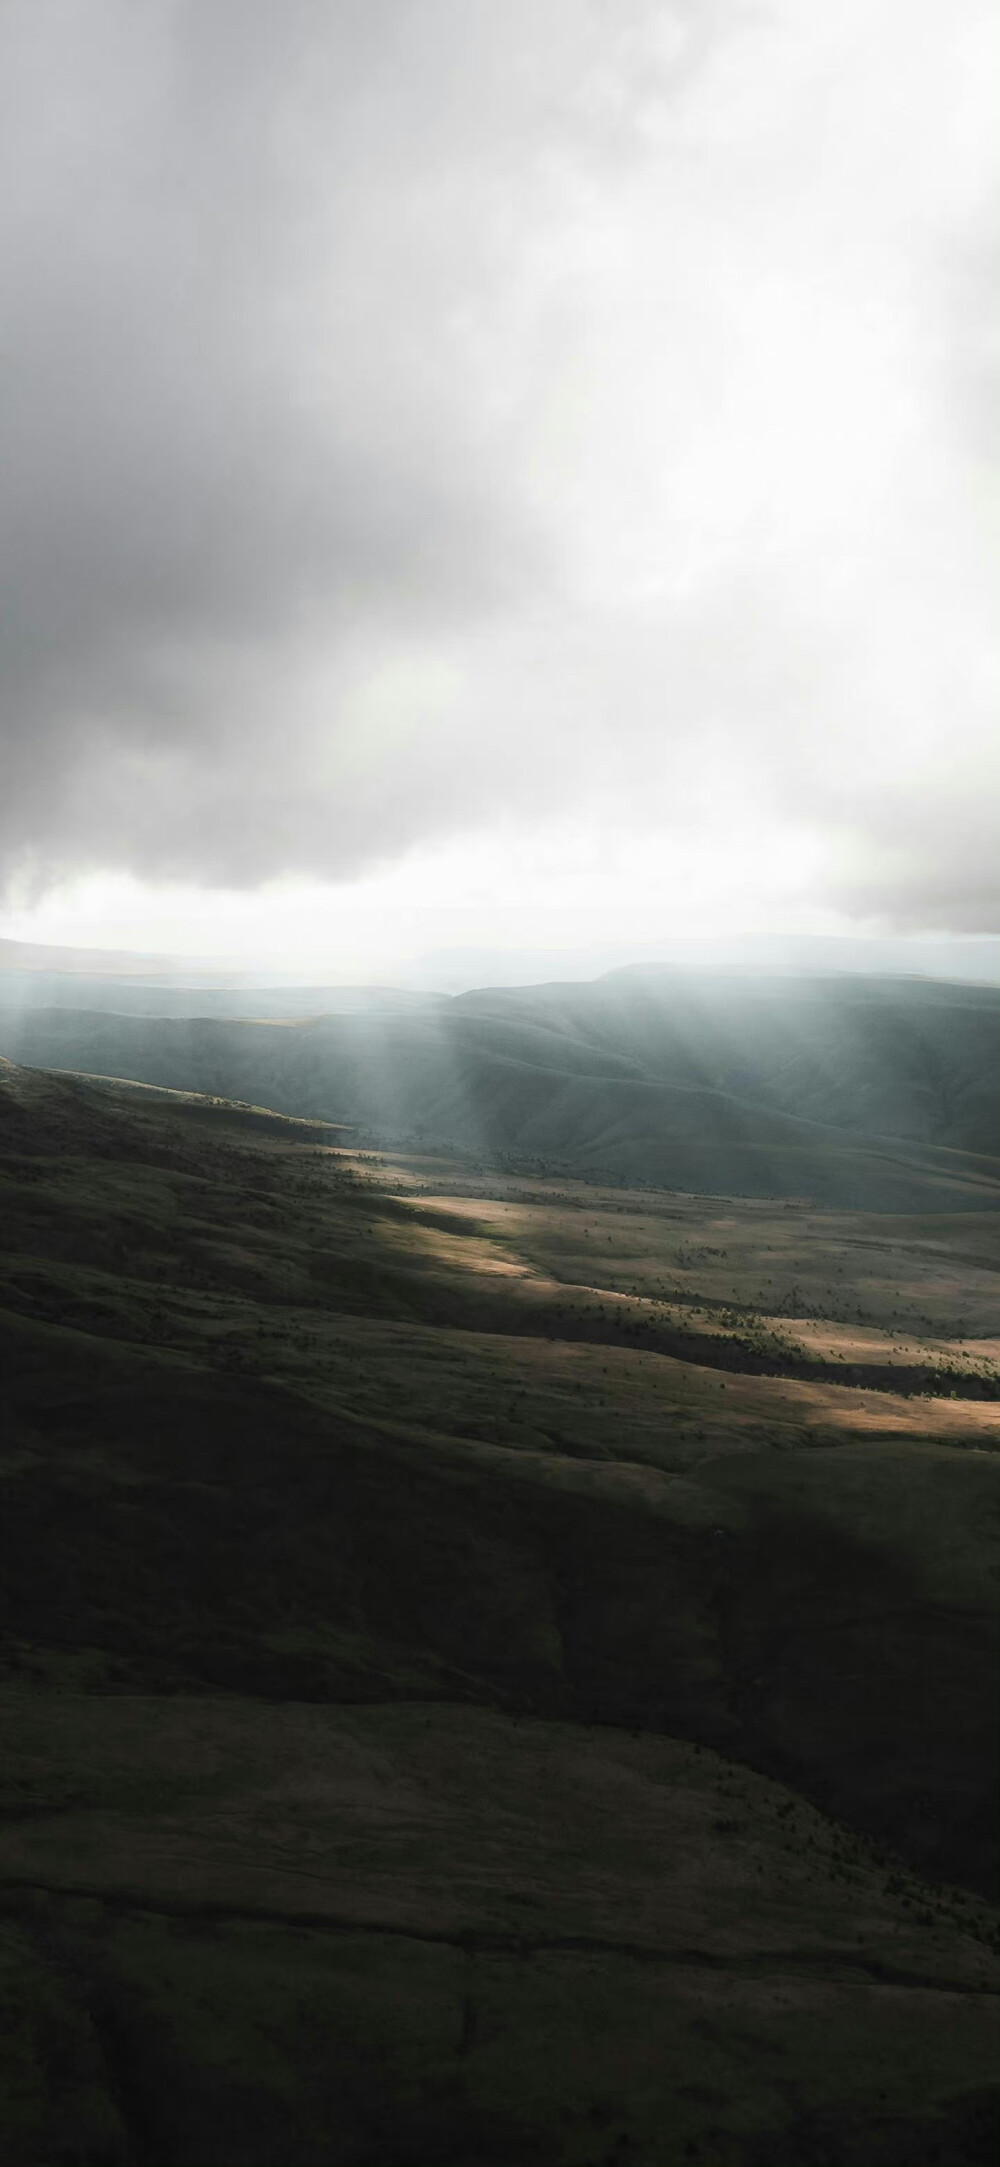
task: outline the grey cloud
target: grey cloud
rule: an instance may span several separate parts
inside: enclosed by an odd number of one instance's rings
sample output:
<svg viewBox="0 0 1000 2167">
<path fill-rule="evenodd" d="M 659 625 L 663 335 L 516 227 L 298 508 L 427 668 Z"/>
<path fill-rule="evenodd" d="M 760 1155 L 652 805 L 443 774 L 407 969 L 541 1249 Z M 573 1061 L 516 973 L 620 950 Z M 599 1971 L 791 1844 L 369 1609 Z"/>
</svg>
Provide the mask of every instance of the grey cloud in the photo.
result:
<svg viewBox="0 0 1000 2167">
<path fill-rule="evenodd" d="M 947 619 L 933 666 L 946 675 L 979 591 L 951 469 L 911 524 L 923 539 L 901 566 L 896 531 L 844 601 L 853 538 L 772 533 L 768 478 L 733 479 L 735 513 L 701 508 L 699 467 L 685 483 L 686 403 L 698 402 L 703 353 L 683 348 L 685 309 L 697 320 L 726 405 L 726 310 L 712 330 L 716 283 L 741 277 L 743 171 L 704 120 L 716 62 L 771 31 L 773 12 L 628 0 L 516 0 L 500 11 L 458 0 L 149 0 L 25 0 L 2 9 L 3 450 L 0 876 L 122 866 L 146 875 L 240 884 L 292 869 L 338 878 L 497 813 L 528 819 L 578 800 L 638 825 L 710 818 L 714 775 L 746 773 L 792 821 L 819 820 L 831 837 L 830 900 L 901 923 L 979 925 L 991 840 L 977 810 L 982 671 L 954 684 L 953 735 L 968 744 L 943 837 L 924 796 L 867 756 L 886 707 L 885 604 L 912 590 L 914 620 Z M 960 461 L 979 438 L 990 345 L 981 328 L 981 204 L 932 237 L 948 265 L 924 297 L 927 352 L 948 354 L 925 397 L 935 451 L 963 415 Z M 616 601 L 615 532 L 647 488 L 676 558 L 651 602 Z M 770 174 L 766 113 L 748 139 L 763 171 L 760 215 L 785 249 L 789 181 Z M 758 421 L 738 381 L 734 448 Z M 615 253 L 633 246 L 636 261 L 623 287 Z M 627 564 L 644 563 L 642 511 Z M 890 725 L 905 741 L 905 697 Z"/>
<path fill-rule="evenodd" d="M 166 863 L 225 864 L 232 843 L 224 810 L 211 818 L 214 768 L 240 826 L 258 795 L 255 873 L 295 851 L 294 819 L 263 832 L 295 738 L 296 672 L 318 647 L 340 650 L 387 619 L 396 638 L 497 609 L 537 575 L 539 550 L 528 518 L 497 483 L 464 404 L 448 314 L 462 302 L 463 259 L 449 267 L 406 232 L 413 191 L 448 192 L 431 141 L 436 114 L 401 94 L 392 65 L 421 11 L 397 7 L 103 6 L 7 10 L 5 503 L 0 572 L 5 599 L 4 712 L 8 764 L 3 836 L 8 859 L 22 841 L 41 853 L 143 860 L 160 834 Z M 172 843 L 142 772 L 144 753 L 178 756 L 181 784 Z M 105 770 L 135 765 L 135 800 Z M 205 790 L 184 772 L 189 753 L 203 763 Z M 330 863 L 345 849 L 334 816 Z M 109 790 L 115 822 L 100 818 Z"/>
</svg>

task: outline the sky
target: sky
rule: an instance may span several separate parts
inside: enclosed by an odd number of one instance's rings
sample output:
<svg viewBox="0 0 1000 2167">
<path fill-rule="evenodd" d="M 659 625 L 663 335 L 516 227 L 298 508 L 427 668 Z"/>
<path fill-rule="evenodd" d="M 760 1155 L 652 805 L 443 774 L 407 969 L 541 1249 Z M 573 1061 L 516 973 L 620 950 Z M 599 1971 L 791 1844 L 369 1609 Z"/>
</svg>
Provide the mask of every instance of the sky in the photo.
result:
<svg viewBox="0 0 1000 2167">
<path fill-rule="evenodd" d="M 0 935 L 278 962 L 355 977 L 428 947 L 649 951 L 667 940 L 739 932 L 942 936 L 998 927 L 996 532 L 1000 21 L 992 0 L 676 0 L 209 0 L 0 0 L 0 240 L 3 502 L 0 512 Z"/>
</svg>

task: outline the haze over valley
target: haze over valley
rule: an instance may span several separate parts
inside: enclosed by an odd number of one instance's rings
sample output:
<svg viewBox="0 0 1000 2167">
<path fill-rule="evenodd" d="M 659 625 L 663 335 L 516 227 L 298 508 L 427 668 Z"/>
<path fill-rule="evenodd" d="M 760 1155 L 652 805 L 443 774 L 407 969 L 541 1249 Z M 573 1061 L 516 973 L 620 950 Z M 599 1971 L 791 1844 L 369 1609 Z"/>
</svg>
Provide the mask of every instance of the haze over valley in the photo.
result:
<svg viewBox="0 0 1000 2167">
<path fill-rule="evenodd" d="M 993 988 L 858 978 L 689 977 L 666 970 L 628 969 L 589 984 L 489 989 L 453 997 L 345 990 L 338 1013 L 324 1014 L 324 989 L 189 993 L 143 991 L 142 1005 L 193 1008 L 184 1017 L 0 1006 L 0 1050 L 12 1058 L 238 1099 L 361 1128 L 363 1135 L 551 1159 L 573 1171 L 685 1187 L 764 1195 L 803 1194 L 838 1204 L 971 1209 L 994 1202 L 991 1183 L 997 1139 L 998 1003 Z M 237 1020 L 224 1020 L 234 1006 L 252 1010 Z"/>
</svg>

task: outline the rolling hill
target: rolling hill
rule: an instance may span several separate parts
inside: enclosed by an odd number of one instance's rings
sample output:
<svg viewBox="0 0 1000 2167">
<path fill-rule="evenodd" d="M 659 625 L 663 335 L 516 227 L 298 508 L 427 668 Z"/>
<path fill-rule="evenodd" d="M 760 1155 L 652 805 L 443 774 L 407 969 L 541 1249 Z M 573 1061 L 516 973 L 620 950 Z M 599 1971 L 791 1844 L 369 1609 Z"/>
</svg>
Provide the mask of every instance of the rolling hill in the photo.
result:
<svg viewBox="0 0 1000 2167">
<path fill-rule="evenodd" d="M 704 978 L 625 971 L 587 985 L 497 989 L 435 1002 L 386 996 L 353 1012 L 302 1018 L 291 994 L 286 1017 L 142 1016 L 80 1008 L 0 1010 L 0 1052 L 29 1063 L 142 1080 L 355 1125 L 371 1138 L 422 1139 L 483 1154 L 557 1163 L 576 1173 L 712 1193 L 805 1196 L 837 1206 L 895 1210 L 966 1210 L 994 1204 L 998 1171 L 996 1100 L 1000 1020 L 993 990 L 912 980 Z"/>
<path fill-rule="evenodd" d="M 956 1369 L 994 1329 L 996 1272 L 983 1209 L 898 1218 L 481 1172 L 449 1155 L 345 1153 L 343 1133 L 303 1118 L 0 1066 L 0 1325 L 4 1406 L 0 1540 L 0 2007 L 0 2151 L 28 2167 L 88 2159 L 105 2167 L 322 2167 L 542 2167 L 886 2167 L 993 2159 L 995 2148 L 996 1679 L 997 1405 L 976 1358 L 974 1396 L 953 1398 Z M 905 1337 L 904 1366 L 848 1385 L 815 1334 L 875 1314 Z M 807 1300 L 808 1315 L 753 1311 L 766 1287 Z M 686 1304 L 698 1333 L 677 1345 Z"/>
</svg>

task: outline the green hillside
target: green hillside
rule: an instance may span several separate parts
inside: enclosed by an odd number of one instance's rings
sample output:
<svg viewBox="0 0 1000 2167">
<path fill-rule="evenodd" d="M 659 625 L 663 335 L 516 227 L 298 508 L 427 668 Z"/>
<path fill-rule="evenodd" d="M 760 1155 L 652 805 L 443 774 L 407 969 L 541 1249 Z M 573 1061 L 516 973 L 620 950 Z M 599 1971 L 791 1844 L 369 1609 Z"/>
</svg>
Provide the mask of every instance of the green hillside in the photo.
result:
<svg viewBox="0 0 1000 2167">
<path fill-rule="evenodd" d="M 840 1206 L 894 1211 L 991 1208 L 997 1198 L 998 1011 L 991 990 L 912 981 L 688 979 L 621 973 L 587 986 L 541 987 L 462 996 L 435 1008 L 382 1008 L 297 1021 L 146 1017 L 73 1009 L 0 1012 L 0 1050 L 15 1059 L 264 1103 L 285 1111 L 360 1125 L 370 1137 L 424 1139 L 486 1154 L 541 1160 L 595 1177 L 746 1196 L 798 1195 Z"/>
<path fill-rule="evenodd" d="M 0 1627 L 6 1748 L 0 1798 L 0 2134 L 11 2159 L 152 2166 L 340 2160 L 347 2167 L 479 2167 L 523 2160 L 578 2167 L 986 2161 L 995 2145 L 992 1895 L 997 1885 L 995 1544 L 1000 1410 L 982 1363 L 996 1278 L 982 1210 L 910 1221 L 492 1176 L 455 1157 L 345 1155 L 340 1133 L 277 1115 L 7 1067 L 0 1077 L 0 1322 L 5 1403 Z M 832 1320 L 881 1303 L 923 1350 L 921 1375 L 872 1362 L 856 1387 L 773 1331 L 752 1307 L 764 1263 Z M 972 1397 L 951 1396 L 964 1360 Z"/>
<path fill-rule="evenodd" d="M 718 975 L 693 979 L 683 973 L 629 968 L 584 987 L 540 987 L 462 996 L 457 1005 L 480 1014 L 543 1015 L 549 1028 L 626 1054 L 645 1077 L 685 1088 L 716 1090 L 800 1118 L 850 1130 L 995 1153 L 1000 1143 L 995 1086 L 1000 1048 L 1000 1001 L 994 988 L 848 976 L 774 978 Z"/>
</svg>

